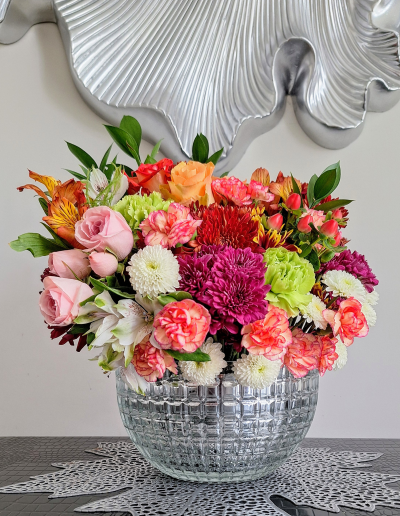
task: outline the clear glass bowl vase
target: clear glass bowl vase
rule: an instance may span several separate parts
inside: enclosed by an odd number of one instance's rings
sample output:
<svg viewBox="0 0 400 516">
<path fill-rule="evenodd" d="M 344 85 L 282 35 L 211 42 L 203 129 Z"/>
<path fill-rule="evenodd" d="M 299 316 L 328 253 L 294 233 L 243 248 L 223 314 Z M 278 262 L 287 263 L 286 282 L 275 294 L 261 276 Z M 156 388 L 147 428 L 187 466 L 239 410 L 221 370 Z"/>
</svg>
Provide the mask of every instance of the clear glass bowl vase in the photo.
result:
<svg viewBox="0 0 400 516">
<path fill-rule="evenodd" d="M 122 372 L 117 370 L 117 399 L 122 420 L 129 436 L 138 449 L 151 464 L 167 475 L 183 480 L 202 482 L 225 482 L 253 480 L 262 477 L 276 469 L 291 455 L 307 433 L 314 417 L 318 396 L 319 376 L 316 370 L 301 379 L 294 378 L 286 368 L 282 368 L 278 378 L 270 387 L 261 390 L 240 386 L 232 374 L 221 374 L 214 385 L 202 386 L 195 385 L 175 376 L 151 384 L 149 392 L 144 396 L 136 393 L 125 383 Z"/>
</svg>

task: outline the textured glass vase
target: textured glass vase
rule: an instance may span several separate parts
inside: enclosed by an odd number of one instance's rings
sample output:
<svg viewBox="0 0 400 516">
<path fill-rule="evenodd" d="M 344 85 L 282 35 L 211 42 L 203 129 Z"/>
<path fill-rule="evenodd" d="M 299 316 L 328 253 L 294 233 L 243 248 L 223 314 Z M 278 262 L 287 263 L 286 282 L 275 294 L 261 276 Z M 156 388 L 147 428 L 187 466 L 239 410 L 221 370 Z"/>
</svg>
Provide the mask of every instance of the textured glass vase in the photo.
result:
<svg viewBox="0 0 400 516">
<path fill-rule="evenodd" d="M 307 433 L 314 417 L 318 396 L 319 376 L 316 370 L 301 379 L 294 378 L 286 368 L 282 368 L 276 381 L 268 388 L 258 390 L 240 386 L 232 374 L 222 374 L 214 385 L 197 386 L 174 376 L 152 384 L 145 397 L 136 393 L 125 383 L 122 372 L 117 370 L 117 398 L 122 420 L 129 436 L 143 456 L 155 467 L 164 473 L 179 479 L 202 482 L 220 482 L 253 480 L 261 477 L 276 469 L 291 455 Z"/>
</svg>

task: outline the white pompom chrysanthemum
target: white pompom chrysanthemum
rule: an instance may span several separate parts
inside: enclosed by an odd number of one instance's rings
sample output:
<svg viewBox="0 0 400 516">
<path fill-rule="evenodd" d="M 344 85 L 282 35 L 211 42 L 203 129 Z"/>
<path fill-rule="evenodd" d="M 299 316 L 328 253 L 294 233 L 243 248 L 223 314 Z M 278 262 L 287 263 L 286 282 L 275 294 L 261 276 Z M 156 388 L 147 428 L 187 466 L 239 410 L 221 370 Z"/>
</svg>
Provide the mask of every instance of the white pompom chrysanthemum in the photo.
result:
<svg viewBox="0 0 400 516">
<path fill-rule="evenodd" d="M 327 286 L 326 290 L 332 293 L 334 297 L 338 296 L 346 298 L 352 297 L 362 303 L 365 302 L 367 292 L 361 281 L 345 271 L 330 270 L 322 278 L 323 283 Z"/>
<path fill-rule="evenodd" d="M 375 326 L 377 319 L 377 317 L 375 309 L 367 302 L 362 305 L 362 312 L 364 315 L 367 322 L 369 328 Z"/>
<path fill-rule="evenodd" d="M 199 385 L 208 385 L 214 383 L 217 375 L 218 375 L 222 372 L 223 368 L 227 366 L 227 363 L 224 359 L 224 354 L 221 349 L 222 347 L 220 343 L 215 343 L 211 337 L 200 347 L 201 351 L 208 354 L 211 360 L 207 362 L 180 361 L 180 368 L 184 379 Z"/>
<path fill-rule="evenodd" d="M 325 303 L 318 297 L 312 294 L 312 299 L 308 305 L 300 309 L 301 313 L 308 323 L 313 322 L 316 328 L 325 330 L 327 326 L 327 322 L 323 317 L 322 313 L 326 308 Z"/>
<path fill-rule="evenodd" d="M 367 293 L 366 298 L 366 302 L 372 306 L 377 305 L 379 299 L 379 295 L 377 291 L 375 290 L 374 289 L 371 293 Z"/>
<path fill-rule="evenodd" d="M 159 244 L 154 246 L 148 246 L 134 254 L 131 259 L 127 268 L 130 278 L 130 282 L 134 290 L 144 296 L 152 298 L 162 294 L 174 291 L 179 287 L 179 282 L 180 278 L 179 271 L 179 264 L 176 258 L 171 251 L 164 248 Z"/>
<path fill-rule="evenodd" d="M 250 355 L 244 355 L 234 363 L 233 367 L 234 375 L 240 385 L 247 386 L 256 389 L 262 389 L 271 385 L 277 379 L 282 364 L 280 360 L 274 361 L 269 360 L 262 355 Z"/>
<path fill-rule="evenodd" d="M 332 369 L 337 371 L 341 369 L 345 366 L 347 362 L 348 354 L 347 348 L 342 342 L 338 340 L 336 344 L 335 350 L 338 355 L 338 357 L 334 363 Z"/>
</svg>

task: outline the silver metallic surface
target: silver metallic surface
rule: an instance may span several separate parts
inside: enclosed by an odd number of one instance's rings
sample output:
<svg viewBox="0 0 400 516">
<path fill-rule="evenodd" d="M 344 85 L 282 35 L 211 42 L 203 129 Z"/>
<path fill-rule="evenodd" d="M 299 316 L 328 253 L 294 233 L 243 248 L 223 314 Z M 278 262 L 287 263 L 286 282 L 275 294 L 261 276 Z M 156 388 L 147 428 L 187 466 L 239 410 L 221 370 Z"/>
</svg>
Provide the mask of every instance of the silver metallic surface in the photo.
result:
<svg viewBox="0 0 400 516">
<path fill-rule="evenodd" d="M 29 481 L 0 488 L 0 493 L 9 494 L 51 492 L 50 498 L 113 493 L 122 489 L 130 489 L 121 494 L 92 502 L 77 508 L 75 512 L 126 512 L 136 516 L 142 514 L 149 516 L 168 515 L 197 516 L 231 514 L 247 516 L 288 516 L 270 500 L 275 495 L 281 496 L 297 505 L 306 505 L 315 509 L 337 512 L 344 507 L 371 512 L 379 506 L 395 509 L 400 509 L 400 492 L 386 485 L 400 480 L 400 475 L 367 471 L 370 462 L 381 457 L 380 453 L 346 451 L 333 452 L 326 448 L 299 448 L 293 456 L 273 474 L 256 481 L 239 484 L 226 484 L 212 485 L 183 482 L 165 476 L 152 467 L 138 454 L 133 444 L 125 442 L 103 442 L 89 452 L 102 456 L 98 461 L 77 461 L 53 464 L 61 471 L 34 477 Z M 387 508 L 385 513 L 391 514 Z"/>
<path fill-rule="evenodd" d="M 229 169 L 236 163 L 252 140 L 275 126 L 283 115 L 287 94 L 292 95 L 297 118 L 304 131 L 318 144 L 334 149 L 346 146 L 359 136 L 367 110 L 384 111 L 399 101 L 400 76 L 399 49 L 400 0 L 244 0 L 215 1 L 203 0 L 0 0 L 0 42 L 9 43 L 20 38 L 30 25 L 55 18 L 58 23 L 76 86 L 87 103 L 103 118 L 116 125 L 125 113 L 137 117 L 143 126 L 145 138 L 152 141 L 164 138 L 162 150 L 175 160 L 188 158 L 195 134 L 200 131 L 208 136 L 212 152 L 224 146 L 225 154 L 219 169 Z"/>
</svg>

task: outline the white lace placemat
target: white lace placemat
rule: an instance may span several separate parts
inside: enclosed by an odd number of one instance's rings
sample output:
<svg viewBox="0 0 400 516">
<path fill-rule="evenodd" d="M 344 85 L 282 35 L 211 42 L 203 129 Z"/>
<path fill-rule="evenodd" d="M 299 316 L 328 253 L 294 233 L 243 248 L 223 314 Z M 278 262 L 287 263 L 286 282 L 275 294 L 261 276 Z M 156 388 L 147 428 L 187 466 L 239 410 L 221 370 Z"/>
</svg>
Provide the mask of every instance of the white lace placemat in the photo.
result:
<svg viewBox="0 0 400 516">
<path fill-rule="evenodd" d="M 110 498 L 106 498 L 77 508 L 76 512 L 127 512 L 133 515 L 160 516 L 221 516 L 227 514 L 231 516 L 269 516 L 288 515 L 276 507 L 269 498 L 274 495 L 281 496 L 296 504 L 339 513 L 340 506 L 372 512 L 378 506 L 400 508 L 400 491 L 389 488 L 387 484 L 400 481 L 400 475 L 377 473 L 365 470 L 371 461 L 380 457 L 381 453 L 347 452 L 330 452 L 328 448 L 299 448 L 289 460 L 276 471 L 263 479 L 246 483 L 204 484 L 179 481 L 164 475 L 150 465 L 139 453 L 133 444 L 125 442 L 110 443 L 102 442 L 97 448 L 87 451 L 103 457 L 94 461 L 77 461 L 53 464 L 60 471 L 34 477 L 29 481 L 0 488 L 0 493 L 52 493 L 49 498 L 113 493 L 123 489 L 130 489 Z"/>
</svg>

